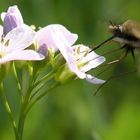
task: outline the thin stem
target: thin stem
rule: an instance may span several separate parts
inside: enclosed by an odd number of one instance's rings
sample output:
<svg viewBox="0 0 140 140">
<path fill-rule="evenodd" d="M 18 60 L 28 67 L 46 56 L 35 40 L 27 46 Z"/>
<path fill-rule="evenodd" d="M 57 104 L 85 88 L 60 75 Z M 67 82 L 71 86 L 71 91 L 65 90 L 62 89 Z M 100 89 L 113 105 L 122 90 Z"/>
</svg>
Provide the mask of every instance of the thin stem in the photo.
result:
<svg viewBox="0 0 140 140">
<path fill-rule="evenodd" d="M 17 72 L 15 67 L 15 63 L 13 61 L 13 72 L 17 85 L 18 92 L 20 96 L 21 98 L 22 96 L 22 91 L 20 83 L 18 77 Z"/>
<path fill-rule="evenodd" d="M 33 86 L 33 89 L 35 87 L 42 82 L 49 79 L 50 77 L 51 79 L 54 75 L 54 71 L 51 71 L 51 72 L 47 74 L 47 75 L 37 81 Z"/>
<path fill-rule="evenodd" d="M 30 80 L 28 84 L 29 84 L 29 86 L 26 92 L 26 86 L 25 88 L 24 86 L 26 93 L 25 95 L 22 95 L 21 103 L 21 107 L 19 116 L 18 127 L 18 131 L 20 140 L 22 140 L 24 125 L 26 117 L 25 112 L 27 106 L 28 106 L 30 95 L 33 89 L 32 87 L 33 79 L 34 78 L 31 78 L 33 76 L 30 75 L 31 80 L 30 78 Z M 28 78 L 28 76 L 27 74 L 24 78 L 23 76 L 24 80 L 25 80 L 29 79 Z M 24 81 L 22 81 L 24 82 L 26 81 Z"/>
<path fill-rule="evenodd" d="M 41 89 L 45 86 L 45 83 L 41 83 L 43 84 L 31 95 L 30 100 L 32 100 L 32 99 L 36 94 L 37 96 L 37 94 L 40 90 Z"/>
<path fill-rule="evenodd" d="M 39 95 L 30 105 L 27 109 L 26 111 L 26 115 L 28 113 L 35 103 L 36 103 L 45 96 L 50 92 L 48 91 L 50 91 L 55 88 L 60 84 L 58 83 L 56 83 L 46 91 Z"/>
<path fill-rule="evenodd" d="M 7 99 L 5 94 L 3 90 L 3 84 L 1 81 L 0 86 L 0 91 L 3 102 L 6 110 L 8 114 L 11 121 L 14 132 L 16 140 L 20 140 L 18 136 L 18 133 L 16 123 L 12 115 L 12 112 Z"/>
<path fill-rule="evenodd" d="M 21 108 L 20 113 L 18 125 L 18 131 L 20 140 L 22 140 L 23 131 L 25 118 L 24 111 L 24 107 L 25 109 L 23 101 L 21 104 Z"/>
<path fill-rule="evenodd" d="M 32 95 L 30 98 L 30 100 L 38 93 L 40 89 L 42 89 L 45 85 L 46 81 L 47 82 L 54 77 L 54 74 L 50 73 L 46 75 L 45 78 L 43 78 L 37 82 L 33 87 L 34 87 L 34 89 L 36 84 L 36 86 L 40 84 L 42 85 L 39 87 L 38 88 Z M 45 79 L 46 80 L 45 83 L 41 83 L 44 82 Z M 39 81 L 40 81 L 40 82 L 39 83 Z"/>
<path fill-rule="evenodd" d="M 20 139 L 22 139 L 23 132 L 25 119 L 26 117 L 25 111 L 28 104 L 29 98 L 32 90 L 29 86 L 29 88 L 25 97 L 21 102 L 21 107 L 19 119 L 18 126 L 18 131 Z"/>
<path fill-rule="evenodd" d="M 43 81 L 50 79 L 48 78 L 52 78 L 52 72 L 50 72 L 50 73 L 38 81 L 34 84 L 33 84 L 36 79 L 36 77 L 32 77 L 35 75 L 30 75 L 29 84 L 28 82 L 29 86 L 28 89 L 24 97 L 25 98 L 21 98 L 24 100 L 21 100 L 21 107 L 19 119 L 18 126 L 18 131 L 20 140 L 22 139 L 23 131 L 24 127 L 24 123 L 28 112 L 26 111 L 28 106 L 30 102 L 30 97 L 32 92 L 36 86 L 42 82 L 45 82 Z M 25 77 L 24 77 L 24 78 L 28 79 Z"/>
</svg>

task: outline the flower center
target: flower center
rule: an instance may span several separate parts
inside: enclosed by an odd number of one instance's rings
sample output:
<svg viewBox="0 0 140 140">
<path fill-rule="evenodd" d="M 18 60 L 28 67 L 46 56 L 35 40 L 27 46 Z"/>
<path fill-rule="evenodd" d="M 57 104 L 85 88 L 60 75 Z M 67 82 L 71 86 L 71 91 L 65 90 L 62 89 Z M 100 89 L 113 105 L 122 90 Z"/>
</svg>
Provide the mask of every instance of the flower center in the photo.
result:
<svg viewBox="0 0 140 140">
<path fill-rule="evenodd" d="M 89 52 L 89 48 L 85 47 L 84 47 L 81 45 L 80 45 L 76 48 L 75 52 L 76 58 L 77 56 L 77 61 L 78 67 L 82 67 L 87 64 L 89 60 L 88 61 L 87 56 Z"/>
</svg>

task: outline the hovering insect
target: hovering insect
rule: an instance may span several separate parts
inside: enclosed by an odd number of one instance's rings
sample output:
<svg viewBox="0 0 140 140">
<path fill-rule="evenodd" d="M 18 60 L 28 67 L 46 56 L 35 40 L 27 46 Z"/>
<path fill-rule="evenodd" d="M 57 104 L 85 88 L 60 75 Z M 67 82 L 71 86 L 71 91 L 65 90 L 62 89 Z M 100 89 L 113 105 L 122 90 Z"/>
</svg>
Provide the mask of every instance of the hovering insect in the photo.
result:
<svg viewBox="0 0 140 140">
<path fill-rule="evenodd" d="M 110 21 L 109 30 L 112 34 L 112 36 L 107 39 L 92 49 L 91 51 L 93 51 L 97 49 L 106 43 L 112 40 L 119 43 L 121 45 L 120 49 L 124 49 L 125 51 L 123 55 L 121 55 L 121 57 L 119 59 L 112 61 L 106 64 L 110 64 L 114 63 L 119 62 L 124 58 L 126 57 L 129 52 L 132 54 L 133 58 L 135 58 L 134 51 L 136 49 L 140 49 L 140 23 L 136 22 L 137 21 L 128 20 L 121 25 L 116 25 L 111 22 Z M 122 73 L 118 75 L 112 76 L 107 80 L 105 84 L 103 84 L 100 86 L 94 94 L 96 94 L 104 85 L 111 80 L 115 78 L 121 77 L 122 75 L 126 75 L 131 73 L 136 72 L 136 70 L 132 70 L 134 71 Z"/>
<path fill-rule="evenodd" d="M 111 40 L 115 41 L 116 42 L 120 43 L 121 47 L 121 49 L 125 49 L 126 50 L 124 55 L 123 58 L 124 58 L 130 51 L 133 57 L 134 58 L 135 58 L 134 54 L 134 50 L 137 48 L 139 48 L 140 50 L 140 23 L 136 22 L 137 21 L 128 20 L 121 25 L 114 25 L 111 21 L 109 26 L 109 30 L 113 35 L 111 37 L 104 41 L 100 44 L 91 50 L 91 51 L 95 50 L 104 44 L 110 41 Z"/>
</svg>

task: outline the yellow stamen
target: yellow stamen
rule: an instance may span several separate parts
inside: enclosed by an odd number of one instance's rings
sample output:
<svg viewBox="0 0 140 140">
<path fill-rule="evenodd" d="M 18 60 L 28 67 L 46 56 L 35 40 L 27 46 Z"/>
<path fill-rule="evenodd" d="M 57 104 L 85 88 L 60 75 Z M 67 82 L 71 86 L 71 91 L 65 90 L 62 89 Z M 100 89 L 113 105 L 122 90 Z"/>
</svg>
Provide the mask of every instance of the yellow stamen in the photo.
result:
<svg viewBox="0 0 140 140">
<path fill-rule="evenodd" d="M 4 46 L 8 47 L 9 43 L 10 40 L 7 40 L 4 44 Z"/>
</svg>

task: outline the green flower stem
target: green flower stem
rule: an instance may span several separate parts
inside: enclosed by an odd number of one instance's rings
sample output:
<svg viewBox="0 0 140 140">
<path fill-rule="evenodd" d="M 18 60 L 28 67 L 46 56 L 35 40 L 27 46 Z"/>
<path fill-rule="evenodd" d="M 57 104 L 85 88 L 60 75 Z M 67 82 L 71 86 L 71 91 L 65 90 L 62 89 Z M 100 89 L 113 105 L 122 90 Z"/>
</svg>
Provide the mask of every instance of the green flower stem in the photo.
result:
<svg viewBox="0 0 140 140">
<path fill-rule="evenodd" d="M 25 97 L 21 102 L 21 107 L 19 119 L 18 126 L 18 132 L 20 140 L 22 140 L 23 131 L 24 127 L 24 124 L 26 117 L 25 111 L 27 106 L 28 106 L 30 95 L 32 90 L 33 89 L 29 87 L 29 88 Z"/>
<path fill-rule="evenodd" d="M 41 94 L 30 104 L 25 113 L 26 115 L 28 113 L 33 106 L 35 104 L 41 99 L 45 96 L 52 90 L 58 86 L 60 84 L 57 82 L 46 91 Z"/>
<path fill-rule="evenodd" d="M 34 84 L 33 84 L 36 79 L 34 76 L 35 75 L 31 75 L 28 77 L 32 78 L 30 80 L 28 89 L 25 95 L 23 96 L 22 94 L 23 99 L 22 97 L 21 104 L 21 106 L 19 119 L 18 126 L 18 132 L 20 140 L 22 140 L 23 131 L 24 127 L 24 123 L 27 115 L 28 113 L 28 105 L 29 105 L 31 100 L 29 99 L 31 99 L 31 95 L 35 87 L 39 85 L 39 84 L 43 84 L 43 82 L 45 82 L 49 80 L 54 77 L 54 72 L 51 72 L 45 76 L 41 79 L 39 80 Z M 34 96 L 38 93 L 42 86 L 40 88 L 39 86 L 39 90 L 38 88 L 33 95 Z M 38 98 L 37 101 L 39 100 Z"/>
<path fill-rule="evenodd" d="M 32 99 L 40 90 L 41 89 L 43 88 L 48 81 L 54 77 L 54 74 L 52 72 L 48 74 L 45 76 L 45 79 L 44 77 L 36 83 L 33 87 L 34 89 L 36 84 L 36 86 L 39 86 L 40 85 L 40 87 L 38 87 L 38 89 L 34 92 L 30 98 L 31 101 Z M 39 83 L 39 81 L 40 81 L 40 82 Z M 45 81 L 45 82 L 44 83 L 44 81 Z"/>
<path fill-rule="evenodd" d="M 30 96 L 32 92 L 33 88 L 33 86 L 32 88 L 33 78 L 31 74 L 29 77 L 29 75 L 24 72 L 26 71 L 23 72 L 24 78 L 23 76 L 24 79 L 22 84 L 24 84 L 26 80 L 30 77 L 31 78 L 28 84 L 28 85 L 26 85 L 24 86 L 26 93 L 25 95 L 22 95 L 21 105 L 19 118 L 18 125 L 18 132 L 20 140 L 22 140 L 24 125 L 26 117 L 25 111 L 28 105 Z M 29 84 L 29 86 L 26 92 L 26 89 L 26 87 L 28 86 Z"/>
<path fill-rule="evenodd" d="M 31 95 L 30 99 L 31 101 L 33 97 L 34 99 L 34 95 L 35 97 L 39 92 L 45 85 L 45 83 L 41 83 L 41 84 L 35 92 Z"/>
<path fill-rule="evenodd" d="M 17 72 L 15 67 L 15 63 L 13 61 L 13 72 L 17 85 L 17 87 L 20 97 L 22 97 L 22 91 L 20 83 L 18 77 Z"/>
<path fill-rule="evenodd" d="M 25 110 L 27 106 L 27 101 L 26 103 L 25 101 L 21 103 L 21 107 L 19 119 L 18 126 L 18 132 L 20 140 L 22 140 L 23 132 L 25 120 L 26 119 Z"/>
<path fill-rule="evenodd" d="M 39 84 L 47 80 L 48 80 L 54 76 L 54 71 L 52 71 L 45 76 L 37 81 L 33 86 L 34 89 L 37 85 L 38 87 L 38 83 Z"/>
<path fill-rule="evenodd" d="M 3 84 L 1 81 L 0 86 L 0 92 L 4 105 L 7 112 L 11 121 L 13 128 L 16 140 L 20 140 L 18 134 L 16 123 L 14 119 L 13 120 L 12 112 L 9 105 L 8 101 L 5 94 L 4 93 L 3 88 Z"/>
<path fill-rule="evenodd" d="M 18 132 L 20 140 L 22 140 L 23 131 L 25 118 L 24 111 L 24 105 L 25 104 L 21 103 L 21 107 L 19 119 L 18 126 Z"/>
</svg>

